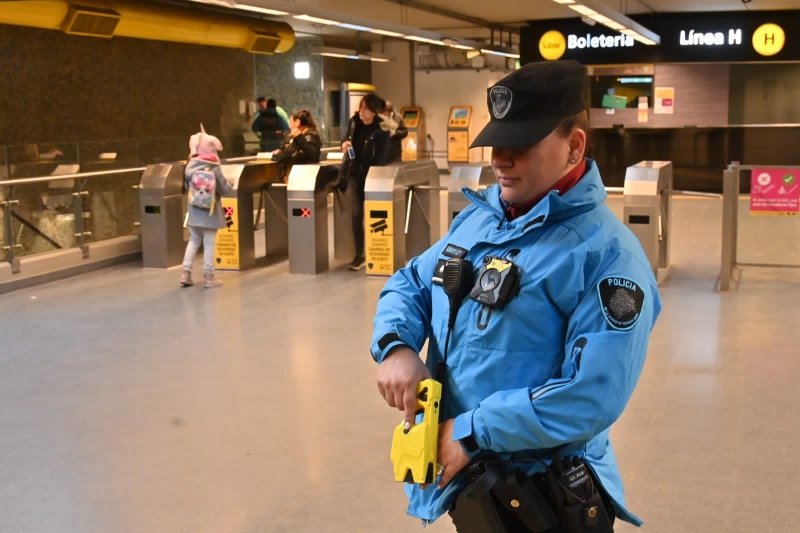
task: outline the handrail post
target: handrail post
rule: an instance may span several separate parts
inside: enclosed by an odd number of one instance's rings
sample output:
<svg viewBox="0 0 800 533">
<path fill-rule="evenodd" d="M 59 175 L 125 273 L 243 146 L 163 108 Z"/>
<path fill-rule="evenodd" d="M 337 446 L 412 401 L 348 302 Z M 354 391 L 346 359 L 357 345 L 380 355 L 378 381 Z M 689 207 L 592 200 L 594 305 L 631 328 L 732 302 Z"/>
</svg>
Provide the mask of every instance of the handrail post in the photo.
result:
<svg viewBox="0 0 800 533">
<path fill-rule="evenodd" d="M 731 166 L 723 172 L 723 198 L 721 263 L 719 283 L 719 292 L 730 292 L 736 261 L 736 250 L 740 171 L 739 166 Z"/>
<path fill-rule="evenodd" d="M 72 193 L 73 199 L 74 225 L 74 235 L 77 247 L 81 250 L 83 260 L 89 258 L 89 249 L 86 243 L 85 237 L 88 233 L 85 231 L 84 208 L 84 204 L 83 199 L 89 195 L 88 191 L 84 191 L 85 180 L 76 186 L 76 191 Z"/>
<path fill-rule="evenodd" d="M 16 258 L 15 249 L 20 246 L 14 242 L 13 219 L 12 213 L 13 209 L 13 205 L 19 205 L 19 200 L 10 200 L 11 194 L 10 192 L 8 196 L 4 201 L 0 202 L 0 206 L 3 210 L 4 232 L 4 237 L 2 247 L 5 260 L 9 262 L 12 270 L 12 274 L 18 274 L 21 270 L 19 259 Z"/>
</svg>

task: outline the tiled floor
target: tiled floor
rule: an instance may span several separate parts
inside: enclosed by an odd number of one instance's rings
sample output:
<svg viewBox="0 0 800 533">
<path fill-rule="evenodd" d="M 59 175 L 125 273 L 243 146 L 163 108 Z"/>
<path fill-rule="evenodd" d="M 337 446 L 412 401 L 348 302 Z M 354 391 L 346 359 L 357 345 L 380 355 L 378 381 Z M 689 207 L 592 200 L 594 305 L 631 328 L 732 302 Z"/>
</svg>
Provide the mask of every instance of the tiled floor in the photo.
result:
<svg viewBox="0 0 800 533">
<path fill-rule="evenodd" d="M 381 403 L 374 381 L 374 366 L 368 353 L 372 314 L 383 280 L 339 270 L 315 277 L 290 275 L 286 263 L 242 274 L 221 274 L 228 284 L 220 290 L 177 289 L 177 272 L 147 271 L 131 265 L 0 296 L 0 533 L 395 533 L 419 531 L 419 522 L 404 516 L 405 500 L 400 486 L 392 482 L 388 454 L 391 430 L 401 417 Z M 790 452 L 800 436 L 795 408 L 799 408 L 800 351 L 796 340 L 800 277 L 795 271 L 744 269 L 738 292 L 721 295 L 714 292 L 720 254 L 721 201 L 677 199 L 673 219 L 673 271 L 662 287 L 664 310 L 652 338 L 648 362 L 633 400 L 612 433 L 625 479 L 630 509 L 646 521 L 642 533 L 792 531 L 798 495 Z M 779 228 L 763 235 L 747 234 L 750 255 L 780 239 L 796 248 L 798 241 Z M 453 532 L 452 526 L 442 519 L 425 531 Z"/>
</svg>

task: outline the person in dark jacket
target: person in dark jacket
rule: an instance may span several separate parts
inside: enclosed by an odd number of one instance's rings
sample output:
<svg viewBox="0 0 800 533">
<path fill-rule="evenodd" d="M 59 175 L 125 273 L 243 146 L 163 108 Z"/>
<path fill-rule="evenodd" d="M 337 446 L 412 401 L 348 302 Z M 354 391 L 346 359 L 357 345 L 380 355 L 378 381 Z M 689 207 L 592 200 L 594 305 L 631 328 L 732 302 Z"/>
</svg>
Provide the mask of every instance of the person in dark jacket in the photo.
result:
<svg viewBox="0 0 800 533">
<path fill-rule="evenodd" d="M 388 159 L 390 136 L 388 127 L 380 115 L 384 102 L 378 95 L 371 93 L 363 97 L 360 103 L 358 112 L 351 118 L 348 129 L 348 134 L 341 147 L 346 155 L 351 146 L 356 156 L 352 161 L 346 161 L 343 167 L 342 179 L 347 179 L 347 193 L 350 201 L 356 256 L 349 266 L 350 270 L 357 271 L 365 267 L 364 198 L 365 183 L 370 166 L 386 166 Z"/>
<path fill-rule="evenodd" d="M 302 164 L 316 164 L 320 161 L 321 140 L 317 126 L 309 110 L 304 109 L 293 114 L 290 120 L 290 133 L 289 137 L 278 150 L 274 150 L 272 159 L 286 166 L 287 175 L 291 165 Z"/>
<path fill-rule="evenodd" d="M 277 103 L 275 99 L 270 99 L 266 101 L 266 108 L 261 109 L 258 114 L 252 125 L 252 131 L 261 135 L 261 150 L 264 152 L 270 152 L 280 148 L 284 134 L 290 132 L 290 127 L 287 121 L 277 112 Z M 259 97 L 259 106 L 263 105 L 263 99 Z"/>
<path fill-rule="evenodd" d="M 390 101 L 386 101 L 383 111 L 381 114 L 384 121 L 389 127 L 390 135 L 390 142 L 388 159 L 388 163 L 394 163 L 402 161 L 402 140 L 408 136 L 408 130 L 402 118 L 397 115 Z"/>
</svg>

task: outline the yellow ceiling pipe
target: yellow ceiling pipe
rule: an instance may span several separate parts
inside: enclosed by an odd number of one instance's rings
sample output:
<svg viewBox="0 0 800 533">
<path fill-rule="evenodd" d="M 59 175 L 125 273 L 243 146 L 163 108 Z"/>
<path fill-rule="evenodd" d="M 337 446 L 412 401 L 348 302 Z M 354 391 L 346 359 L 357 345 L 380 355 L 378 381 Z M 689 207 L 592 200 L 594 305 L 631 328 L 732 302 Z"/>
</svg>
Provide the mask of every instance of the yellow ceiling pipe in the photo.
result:
<svg viewBox="0 0 800 533">
<path fill-rule="evenodd" d="M 200 10 L 129 0 L 77 0 L 72 7 L 100 8 L 117 12 L 121 17 L 113 32 L 113 36 L 188 43 L 242 49 L 253 51 L 283 53 L 291 49 L 295 41 L 294 31 L 288 24 L 280 22 L 252 19 Z M 62 30 L 70 12 L 70 2 L 63 0 L 0 1 L 0 24 L 8 24 L 58 30 Z M 273 45 L 265 47 L 262 43 L 257 43 L 254 49 L 254 42 L 259 35 L 264 39 L 273 40 Z"/>
</svg>

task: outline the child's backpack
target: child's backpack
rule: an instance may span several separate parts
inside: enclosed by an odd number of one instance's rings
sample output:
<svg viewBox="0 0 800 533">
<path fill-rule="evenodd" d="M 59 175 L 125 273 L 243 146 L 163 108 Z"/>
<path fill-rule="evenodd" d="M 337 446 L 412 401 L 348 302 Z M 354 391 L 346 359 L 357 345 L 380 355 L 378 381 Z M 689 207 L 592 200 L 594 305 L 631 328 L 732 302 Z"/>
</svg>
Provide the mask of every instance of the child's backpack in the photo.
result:
<svg viewBox="0 0 800 533">
<path fill-rule="evenodd" d="M 216 178 L 215 174 L 209 166 L 201 169 L 196 170 L 192 175 L 189 186 L 189 204 L 199 208 L 208 209 L 210 215 L 213 210 L 215 204 L 216 194 Z"/>
</svg>

